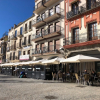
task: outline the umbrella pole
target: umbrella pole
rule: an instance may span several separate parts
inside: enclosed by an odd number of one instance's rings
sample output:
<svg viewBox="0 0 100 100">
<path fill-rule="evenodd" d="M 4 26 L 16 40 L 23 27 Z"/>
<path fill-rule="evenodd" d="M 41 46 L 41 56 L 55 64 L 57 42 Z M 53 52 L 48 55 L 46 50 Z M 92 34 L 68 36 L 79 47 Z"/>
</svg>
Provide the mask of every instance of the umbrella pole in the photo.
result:
<svg viewBox="0 0 100 100">
<path fill-rule="evenodd" d="M 80 63 L 80 84 L 81 82 L 81 61 Z"/>
</svg>

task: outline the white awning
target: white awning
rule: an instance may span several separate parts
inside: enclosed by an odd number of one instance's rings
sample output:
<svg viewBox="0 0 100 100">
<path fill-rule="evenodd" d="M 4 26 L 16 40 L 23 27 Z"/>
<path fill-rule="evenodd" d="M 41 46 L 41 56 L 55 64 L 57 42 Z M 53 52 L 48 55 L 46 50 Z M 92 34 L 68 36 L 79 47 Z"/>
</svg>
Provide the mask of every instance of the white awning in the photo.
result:
<svg viewBox="0 0 100 100">
<path fill-rule="evenodd" d="M 60 58 L 58 57 L 50 60 L 46 60 L 41 63 L 43 64 L 60 64 L 60 60 L 64 60 L 64 58 Z"/>
<path fill-rule="evenodd" d="M 71 57 L 60 61 L 61 63 L 65 62 L 68 63 L 72 63 L 85 62 L 89 62 L 100 61 L 100 59 L 95 57 L 93 57 L 82 55 L 78 55 Z"/>
</svg>

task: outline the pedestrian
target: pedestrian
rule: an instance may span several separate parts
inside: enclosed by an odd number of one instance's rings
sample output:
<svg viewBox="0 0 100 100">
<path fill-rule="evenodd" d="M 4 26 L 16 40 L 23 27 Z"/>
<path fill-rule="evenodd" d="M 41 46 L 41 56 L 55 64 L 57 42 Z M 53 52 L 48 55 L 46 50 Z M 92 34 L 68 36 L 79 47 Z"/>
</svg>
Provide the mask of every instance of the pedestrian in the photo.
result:
<svg viewBox="0 0 100 100">
<path fill-rule="evenodd" d="M 66 80 L 66 75 L 64 71 L 62 75 L 63 81 L 64 83 Z"/>
</svg>

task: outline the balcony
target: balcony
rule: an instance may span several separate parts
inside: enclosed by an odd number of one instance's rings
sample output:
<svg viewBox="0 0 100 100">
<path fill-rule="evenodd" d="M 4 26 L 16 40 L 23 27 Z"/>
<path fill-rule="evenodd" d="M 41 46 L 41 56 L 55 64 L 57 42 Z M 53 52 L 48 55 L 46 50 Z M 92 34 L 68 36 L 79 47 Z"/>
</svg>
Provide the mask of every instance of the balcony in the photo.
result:
<svg viewBox="0 0 100 100">
<path fill-rule="evenodd" d="M 36 34 L 32 36 L 32 41 L 39 41 L 43 39 L 42 37 L 42 33 L 37 34 L 39 35 Z"/>
<path fill-rule="evenodd" d="M 10 52 L 10 47 L 7 47 L 6 51 L 7 49 L 7 52 Z"/>
<path fill-rule="evenodd" d="M 10 35 L 10 40 L 16 40 L 18 38 L 16 36 L 12 35 L 11 37 Z"/>
<path fill-rule="evenodd" d="M 27 45 L 30 46 L 32 45 L 30 40 L 29 39 Z"/>
<path fill-rule="evenodd" d="M 86 3 L 81 6 L 80 6 L 72 11 L 69 11 L 67 14 L 67 19 L 70 19 L 82 14 L 83 14 L 90 11 L 94 9 L 96 9 L 100 7 L 100 0 L 96 0 L 96 2 L 93 2 L 93 5 L 92 3 L 87 6 L 87 4 Z"/>
<path fill-rule="evenodd" d="M 26 47 L 27 45 L 26 41 L 25 43 L 24 41 L 22 44 L 23 47 Z"/>
<path fill-rule="evenodd" d="M 34 56 L 38 56 L 42 54 L 42 50 L 41 52 L 40 48 L 36 48 L 38 49 L 33 49 L 32 52 L 33 57 Z"/>
<path fill-rule="evenodd" d="M 8 62 L 10 59 L 10 62 L 19 62 L 19 60 L 17 56 L 10 56 L 10 58 L 8 58 Z"/>
<path fill-rule="evenodd" d="M 32 36 L 32 41 L 35 41 L 36 42 L 44 39 L 53 37 L 58 36 L 62 35 L 61 34 L 61 26 L 55 25 L 57 26 L 53 26 L 49 28 L 46 28 L 48 29 L 43 31 L 43 32 L 38 33 L 38 35 L 36 35 L 36 34 Z"/>
<path fill-rule="evenodd" d="M 23 34 L 19 31 L 17 36 L 21 38 L 22 36 L 23 38 Z"/>
<path fill-rule="evenodd" d="M 61 49 L 61 45 L 57 44 L 58 45 L 52 45 L 45 47 L 44 46 L 42 51 L 43 55 L 48 55 L 60 53 L 59 52 L 60 47 Z"/>
<path fill-rule="evenodd" d="M 16 46 L 15 45 L 11 45 L 13 46 L 10 46 L 10 50 L 14 50 L 15 51 L 16 50 Z"/>
<path fill-rule="evenodd" d="M 17 48 L 20 49 L 22 48 L 21 43 L 17 43 Z"/>
<path fill-rule="evenodd" d="M 62 13 L 63 13 L 63 10 L 61 8 L 57 7 L 56 9 L 56 7 L 53 9 L 54 10 L 48 13 L 47 11 L 44 15 L 43 17 L 42 15 L 42 19 L 47 23 L 51 22 L 60 18 Z"/>
<path fill-rule="evenodd" d="M 33 20 L 33 27 L 36 27 L 37 28 L 43 25 L 45 25 L 45 24 L 53 21 L 56 20 L 62 16 L 60 15 L 64 12 L 63 11 L 61 8 L 57 7 L 52 10 L 53 11 L 47 12 L 45 13 L 37 18 L 38 19 Z"/>
<path fill-rule="evenodd" d="M 28 31 L 28 26 L 27 28 L 23 28 L 23 34 L 26 34 Z"/>
<path fill-rule="evenodd" d="M 56 26 L 58 25 L 54 26 L 53 26 L 49 28 L 46 30 L 45 31 L 45 32 L 43 35 L 44 40 L 45 38 L 49 38 L 57 36 L 60 36 L 61 34 L 61 26 Z"/>
<path fill-rule="evenodd" d="M 38 19 L 33 20 L 32 26 L 37 28 L 43 25 L 45 25 L 45 23 L 42 18 L 38 18 Z"/>
<path fill-rule="evenodd" d="M 33 13 L 34 13 L 38 14 L 44 10 L 48 7 L 54 4 L 55 3 L 61 1 L 59 0 L 42 0 L 36 5 L 35 5 Z"/>
<path fill-rule="evenodd" d="M 79 47 L 84 46 L 98 44 L 100 44 L 100 30 L 95 30 L 94 32 L 90 32 L 84 33 L 81 34 L 76 36 L 77 37 L 71 37 L 73 36 L 68 37 L 65 39 L 64 40 L 64 48 L 68 49 L 69 48 Z M 90 34 L 91 33 L 93 34 Z"/>
</svg>

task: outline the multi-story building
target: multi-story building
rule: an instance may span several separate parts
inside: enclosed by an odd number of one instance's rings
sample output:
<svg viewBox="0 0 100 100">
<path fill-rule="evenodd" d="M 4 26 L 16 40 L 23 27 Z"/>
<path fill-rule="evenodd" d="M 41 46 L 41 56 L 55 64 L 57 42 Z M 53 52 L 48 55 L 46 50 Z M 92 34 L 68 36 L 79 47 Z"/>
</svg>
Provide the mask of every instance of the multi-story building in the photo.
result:
<svg viewBox="0 0 100 100">
<path fill-rule="evenodd" d="M 8 36 L 6 35 L 0 39 L 0 63 L 6 63 L 6 49 L 8 38 Z"/>
<path fill-rule="evenodd" d="M 32 45 L 35 45 L 33 44 L 32 43 L 31 38 L 33 33 L 34 33 L 35 30 L 32 26 L 32 21 L 34 17 L 34 15 L 32 16 L 23 22 L 19 23 L 18 25 L 14 25 L 14 28 L 13 26 L 10 30 L 9 28 L 8 36 L 7 51 L 6 55 L 7 63 L 16 63 L 26 61 L 24 62 L 28 61 L 31 61 L 32 59 L 31 50 L 32 52 Z M 25 69 L 23 68 L 24 66 L 21 67 L 17 69 L 20 69 L 22 71 L 21 69 Z M 16 67 L 14 67 L 13 70 L 16 70 Z"/>
<path fill-rule="evenodd" d="M 68 57 L 73 56 L 78 54 L 82 54 L 95 57 L 99 57 L 100 58 L 100 26 L 100 10 L 99 12 L 100 4 L 100 0 L 65 0 L 65 32 L 64 47 L 66 50 L 66 56 Z M 85 67 L 82 67 L 82 72 L 85 69 L 87 69 L 89 73 L 92 70 L 100 71 L 99 67 L 100 63 L 94 62 L 90 63 L 84 63 L 81 65 Z M 79 69 L 79 64 L 74 64 L 74 71 L 76 71 L 76 73 Z"/>
<path fill-rule="evenodd" d="M 32 51 L 32 55 L 34 59 L 35 60 L 48 59 L 48 60 L 53 59 L 59 57 L 63 57 L 62 54 L 59 53 L 59 49 L 62 47 L 63 47 L 64 30 L 64 1 L 62 0 L 35 0 L 35 5 L 33 13 L 35 13 L 35 20 L 33 20 L 32 26 L 36 28 L 35 35 L 34 33 L 32 37 L 32 41 L 36 42 L 35 43 L 35 44 Z M 35 67 L 36 72 L 40 72 L 40 73 L 40 76 L 39 74 L 35 73 L 36 78 L 42 78 L 40 77 L 45 78 L 41 76 L 42 75 L 46 76 L 43 74 L 41 74 L 42 71 L 43 73 L 43 71 L 48 69 L 52 71 L 56 70 L 57 71 L 61 69 L 61 65 L 55 65 L 51 64 L 50 66 L 44 67 L 40 65 L 36 66 Z"/>
</svg>

